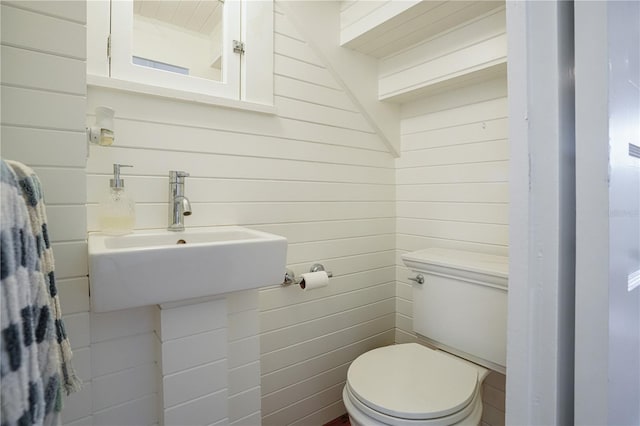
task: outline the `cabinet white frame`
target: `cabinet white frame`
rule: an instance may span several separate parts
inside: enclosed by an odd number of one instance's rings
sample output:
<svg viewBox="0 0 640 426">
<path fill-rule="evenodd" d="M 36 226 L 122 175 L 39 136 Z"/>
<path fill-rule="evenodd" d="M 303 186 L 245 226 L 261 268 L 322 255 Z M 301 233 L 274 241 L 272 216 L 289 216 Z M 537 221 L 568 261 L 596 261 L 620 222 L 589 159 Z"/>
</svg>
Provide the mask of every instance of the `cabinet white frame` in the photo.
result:
<svg viewBox="0 0 640 426">
<path fill-rule="evenodd" d="M 230 100 L 273 107 L 273 25 L 273 0 L 226 0 L 223 15 L 224 23 L 223 28 L 224 34 L 222 82 L 177 74 L 136 65 L 131 63 L 133 11 L 132 0 L 95 0 L 87 3 L 87 66 L 88 80 L 92 84 L 149 94 L 195 100 L 212 104 L 229 105 Z M 233 40 L 240 40 L 246 45 L 245 53 L 241 55 L 233 52 Z M 106 54 L 107 40 L 111 34 L 111 65 Z"/>
</svg>

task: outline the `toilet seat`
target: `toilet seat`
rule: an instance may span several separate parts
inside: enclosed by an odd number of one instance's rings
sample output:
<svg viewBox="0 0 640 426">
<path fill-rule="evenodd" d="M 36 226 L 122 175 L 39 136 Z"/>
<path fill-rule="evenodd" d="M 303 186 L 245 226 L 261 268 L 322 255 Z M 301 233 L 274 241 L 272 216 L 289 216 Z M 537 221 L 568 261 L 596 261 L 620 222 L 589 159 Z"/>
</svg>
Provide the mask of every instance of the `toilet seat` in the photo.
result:
<svg viewBox="0 0 640 426">
<path fill-rule="evenodd" d="M 477 391 L 476 395 L 469 405 L 459 412 L 449 416 L 425 420 L 412 420 L 389 416 L 385 414 L 373 410 L 360 402 L 349 390 L 348 385 L 343 388 L 343 400 L 351 421 L 352 426 L 450 426 L 454 425 L 459 426 L 479 426 L 482 413 L 482 406 L 481 393 Z"/>
<path fill-rule="evenodd" d="M 478 369 L 471 364 L 453 356 L 413 343 L 378 348 L 363 354 L 352 363 L 348 371 L 345 395 L 355 407 L 369 416 L 387 424 L 392 419 L 403 424 L 454 424 L 468 416 L 472 412 L 479 393 L 479 384 Z"/>
</svg>

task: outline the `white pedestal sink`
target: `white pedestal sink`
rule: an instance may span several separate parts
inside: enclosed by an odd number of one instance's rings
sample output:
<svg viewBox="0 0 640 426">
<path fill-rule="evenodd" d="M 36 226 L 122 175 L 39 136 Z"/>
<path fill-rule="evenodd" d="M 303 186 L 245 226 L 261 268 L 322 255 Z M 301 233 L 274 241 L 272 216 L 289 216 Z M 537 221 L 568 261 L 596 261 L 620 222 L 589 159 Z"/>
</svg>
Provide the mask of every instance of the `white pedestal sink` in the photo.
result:
<svg viewBox="0 0 640 426">
<path fill-rule="evenodd" d="M 233 363 L 229 359 L 230 341 L 235 338 L 227 327 L 227 299 L 234 298 L 233 306 L 238 305 L 238 292 L 282 283 L 286 266 L 287 241 L 284 237 L 245 228 L 233 227 L 189 228 L 182 232 L 159 230 L 139 231 L 123 236 L 110 236 L 99 233 L 89 233 L 88 241 L 92 308 L 97 313 L 160 304 L 156 334 L 159 339 L 159 358 L 160 387 L 158 394 L 160 424 L 226 424 L 232 411 L 228 379 Z M 259 344 L 251 350 L 243 346 L 243 356 L 259 364 Z M 256 295 L 256 304 L 248 312 L 255 309 L 254 323 L 249 329 L 259 330 Z M 258 341 L 258 336 L 248 339 L 244 336 L 240 341 Z M 251 379 L 259 384 L 259 373 Z M 260 404 L 258 400 L 254 409 L 259 412 Z M 246 317 L 242 329 L 247 329 Z"/>
<path fill-rule="evenodd" d="M 124 236 L 110 236 L 99 233 L 90 233 L 88 239 L 90 284 L 92 307 L 95 312 L 104 312 L 210 296 L 282 283 L 286 266 L 287 239 L 283 237 L 238 226 L 216 227 L 189 228 L 182 232 L 159 230 L 138 231 Z"/>
</svg>

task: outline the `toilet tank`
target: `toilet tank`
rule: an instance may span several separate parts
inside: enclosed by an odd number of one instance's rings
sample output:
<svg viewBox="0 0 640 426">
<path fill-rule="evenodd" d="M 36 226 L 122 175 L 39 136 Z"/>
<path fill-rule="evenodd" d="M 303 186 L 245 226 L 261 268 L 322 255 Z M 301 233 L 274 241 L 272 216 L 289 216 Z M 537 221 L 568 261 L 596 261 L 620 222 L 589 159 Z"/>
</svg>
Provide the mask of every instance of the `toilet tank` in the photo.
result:
<svg viewBox="0 0 640 426">
<path fill-rule="evenodd" d="M 504 373 L 506 364 L 506 335 L 507 315 L 508 257 L 447 249 L 429 248 L 402 255 L 403 262 L 412 272 L 412 277 L 419 273 L 424 276 L 424 284 L 413 283 L 413 328 L 416 333 L 426 338 L 429 343 L 439 348 L 494 370 Z"/>
</svg>

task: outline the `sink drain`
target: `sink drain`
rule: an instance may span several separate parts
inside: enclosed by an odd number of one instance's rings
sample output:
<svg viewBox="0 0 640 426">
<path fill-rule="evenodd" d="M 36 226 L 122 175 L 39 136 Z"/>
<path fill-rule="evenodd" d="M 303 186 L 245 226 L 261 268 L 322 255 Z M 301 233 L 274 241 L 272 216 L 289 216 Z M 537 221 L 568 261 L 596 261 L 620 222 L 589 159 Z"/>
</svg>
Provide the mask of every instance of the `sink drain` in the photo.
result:
<svg viewBox="0 0 640 426">
<path fill-rule="evenodd" d="M 180 239 L 175 243 L 178 244 L 185 244 L 187 243 L 184 239 Z"/>
</svg>

